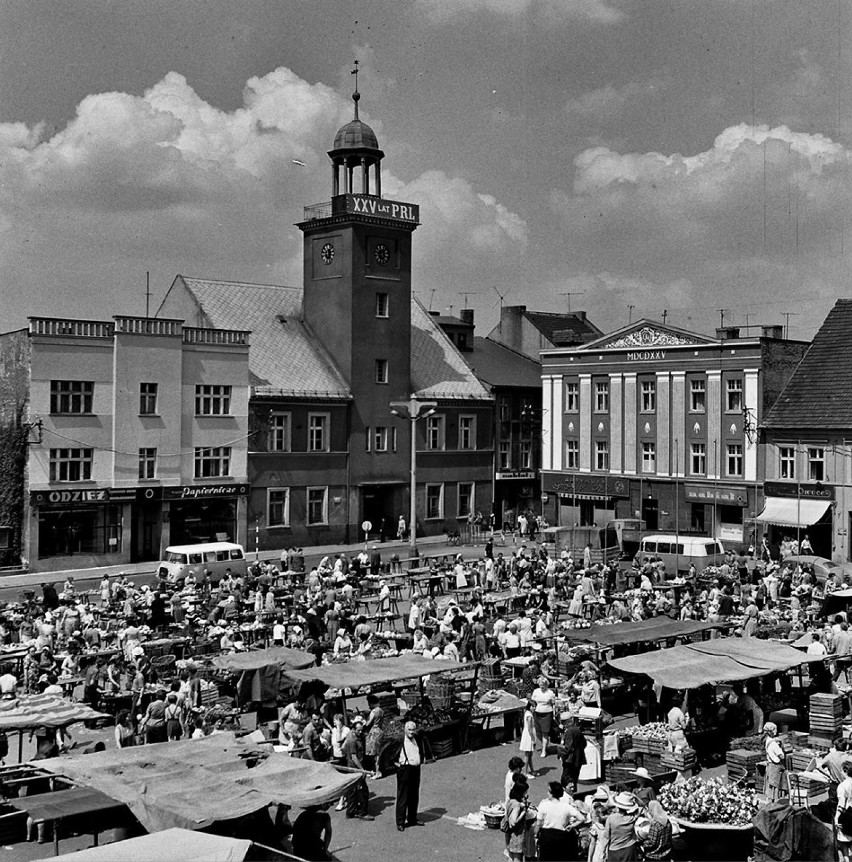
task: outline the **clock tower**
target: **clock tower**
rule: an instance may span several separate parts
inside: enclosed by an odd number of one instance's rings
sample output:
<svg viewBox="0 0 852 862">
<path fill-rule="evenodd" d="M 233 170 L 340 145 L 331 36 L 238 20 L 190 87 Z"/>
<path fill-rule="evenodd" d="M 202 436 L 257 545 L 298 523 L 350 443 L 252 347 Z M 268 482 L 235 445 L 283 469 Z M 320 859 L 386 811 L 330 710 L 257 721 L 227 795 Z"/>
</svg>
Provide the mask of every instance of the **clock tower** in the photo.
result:
<svg viewBox="0 0 852 862">
<path fill-rule="evenodd" d="M 381 187 L 381 163 L 384 156 L 372 127 L 360 120 L 356 69 L 353 119 L 338 131 L 329 154 L 332 168 L 332 200 L 306 207 L 304 221 L 298 224 L 304 235 L 303 320 L 313 336 L 321 343 L 348 384 L 353 396 L 350 459 L 353 482 L 387 483 L 406 475 L 409 450 L 407 424 L 390 415 L 390 402 L 408 399 L 411 393 L 411 258 L 412 234 L 419 223 L 419 206 L 383 198 Z"/>
</svg>

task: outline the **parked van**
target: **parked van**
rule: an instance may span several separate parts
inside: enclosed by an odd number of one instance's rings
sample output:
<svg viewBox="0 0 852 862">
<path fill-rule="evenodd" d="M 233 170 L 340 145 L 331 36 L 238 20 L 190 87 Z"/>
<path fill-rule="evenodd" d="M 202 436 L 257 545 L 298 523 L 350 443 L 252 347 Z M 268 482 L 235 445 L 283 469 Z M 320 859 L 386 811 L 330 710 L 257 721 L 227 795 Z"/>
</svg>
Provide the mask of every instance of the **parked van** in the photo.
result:
<svg viewBox="0 0 852 862">
<path fill-rule="evenodd" d="M 172 546 L 166 548 L 165 559 L 159 563 L 158 572 L 165 573 L 167 580 L 174 582 L 185 578 L 191 571 L 199 581 L 205 570 L 209 571 L 211 580 L 216 584 L 225 574 L 227 569 L 231 569 L 233 574 L 247 575 L 247 565 L 244 548 L 238 544 L 226 542 L 210 542 L 190 545 Z"/>
<path fill-rule="evenodd" d="M 719 565 L 725 561 L 725 550 L 720 540 L 709 537 L 702 537 L 667 534 L 646 535 L 641 539 L 638 554 L 639 562 L 646 557 L 658 557 L 664 564 L 668 573 L 685 572 L 693 563 L 698 572 L 709 566 Z"/>
</svg>

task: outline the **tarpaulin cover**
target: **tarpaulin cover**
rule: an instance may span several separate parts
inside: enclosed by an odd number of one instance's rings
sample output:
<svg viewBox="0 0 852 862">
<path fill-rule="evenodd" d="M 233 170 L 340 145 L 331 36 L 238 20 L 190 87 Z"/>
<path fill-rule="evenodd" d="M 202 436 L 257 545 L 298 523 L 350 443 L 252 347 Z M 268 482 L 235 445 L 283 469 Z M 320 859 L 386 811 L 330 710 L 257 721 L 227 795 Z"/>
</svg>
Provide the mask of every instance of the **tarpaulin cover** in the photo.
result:
<svg viewBox="0 0 852 862">
<path fill-rule="evenodd" d="M 678 689 L 691 689 L 710 683 L 745 680 L 777 671 L 785 671 L 814 659 L 788 646 L 752 638 L 724 638 L 710 641 L 694 643 L 623 658 L 610 660 L 609 665 L 620 671 L 647 675 L 659 686 Z"/>
<path fill-rule="evenodd" d="M 753 817 L 754 835 L 754 850 L 753 859 L 757 862 L 796 862 L 810 860 L 826 860 L 834 858 L 834 841 L 831 826 L 820 821 L 812 812 L 804 808 L 790 806 L 787 800 L 771 803 L 763 808 Z"/>
<path fill-rule="evenodd" d="M 0 731 L 8 732 L 40 727 L 60 728 L 76 722 L 96 719 L 108 716 L 80 703 L 75 703 L 58 696 L 50 695 L 22 695 L 13 700 L 0 701 Z"/>
<path fill-rule="evenodd" d="M 841 612 L 845 612 L 848 605 L 852 604 L 852 589 L 844 589 L 829 593 L 824 596 L 822 607 L 820 612 L 820 616 L 824 617 Z"/>
<path fill-rule="evenodd" d="M 352 689 L 407 679 L 415 679 L 428 675 L 460 670 L 470 670 L 473 665 L 448 661 L 431 659 L 412 654 L 392 658 L 350 662 L 292 671 L 284 670 L 284 677 L 293 682 L 309 682 L 317 680 L 331 688 L 340 689 L 347 688 Z"/>
<path fill-rule="evenodd" d="M 284 668 L 299 669 L 312 666 L 315 662 L 314 656 L 308 652 L 281 647 L 274 647 L 262 650 L 220 655 L 213 658 L 212 662 L 214 666 L 224 670 L 242 673 L 237 685 L 237 695 L 240 703 L 273 701 L 277 696 L 280 688 L 281 673 Z"/>
<path fill-rule="evenodd" d="M 70 862 L 243 862 L 252 844 L 249 840 L 232 838 L 196 832 L 179 828 L 172 828 L 160 832 L 58 856 L 53 858 Z"/>
<path fill-rule="evenodd" d="M 719 627 L 719 623 L 692 621 L 679 621 L 666 617 L 656 617 L 642 621 L 607 624 L 594 624 L 587 628 L 569 629 L 559 634 L 568 640 L 610 646 L 656 641 L 686 636 Z"/>
<path fill-rule="evenodd" d="M 361 777 L 361 773 L 340 773 L 330 764 L 289 757 L 237 739 L 230 733 L 219 733 L 197 740 L 188 740 L 112 750 L 84 755 L 49 759 L 39 762 L 42 768 L 68 777 L 80 784 L 95 788 L 127 805 L 149 833 L 175 827 L 200 830 L 218 821 L 231 820 L 261 810 L 271 804 L 284 804 L 295 807 L 326 803 L 338 798 Z"/>
<path fill-rule="evenodd" d="M 96 814 L 103 817 L 105 812 L 118 809 L 125 811 L 125 805 L 95 789 L 87 787 L 74 787 L 63 790 L 9 799 L 9 804 L 17 810 L 26 812 L 35 821 L 43 820 L 50 821 L 88 814 Z"/>
<path fill-rule="evenodd" d="M 756 517 L 756 521 L 780 526 L 799 527 L 806 527 L 817 523 L 823 516 L 831 505 L 831 500 L 820 500 L 788 498 L 766 497 L 764 510 Z"/>
</svg>

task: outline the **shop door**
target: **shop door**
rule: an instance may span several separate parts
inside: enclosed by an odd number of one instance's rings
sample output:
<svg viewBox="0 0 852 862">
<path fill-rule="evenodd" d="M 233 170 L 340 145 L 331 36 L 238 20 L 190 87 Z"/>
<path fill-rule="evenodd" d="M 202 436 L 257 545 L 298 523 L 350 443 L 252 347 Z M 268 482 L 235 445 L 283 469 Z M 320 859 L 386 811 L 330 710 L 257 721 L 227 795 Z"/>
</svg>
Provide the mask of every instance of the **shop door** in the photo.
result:
<svg viewBox="0 0 852 862">
<path fill-rule="evenodd" d="M 371 538 L 378 538 L 382 541 L 395 535 L 399 513 L 394 513 L 393 505 L 394 501 L 394 493 L 393 488 L 382 486 L 371 486 L 364 489 L 362 493 L 362 516 L 361 521 L 369 521 L 372 525 Z"/>
<path fill-rule="evenodd" d="M 594 526 L 594 501 L 588 500 L 579 500 L 580 522 L 580 526 Z"/>
<path fill-rule="evenodd" d="M 691 528 L 696 531 L 700 535 L 705 535 L 705 504 L 691 504 Z"/>
<path fill-rule="evenodd" d="M 658 500 L 654 499 L 642 499 L 642 518 L 645 522 L 647 531 L 654 531 L 658 530 L 659 518 Z"/>
</svg>

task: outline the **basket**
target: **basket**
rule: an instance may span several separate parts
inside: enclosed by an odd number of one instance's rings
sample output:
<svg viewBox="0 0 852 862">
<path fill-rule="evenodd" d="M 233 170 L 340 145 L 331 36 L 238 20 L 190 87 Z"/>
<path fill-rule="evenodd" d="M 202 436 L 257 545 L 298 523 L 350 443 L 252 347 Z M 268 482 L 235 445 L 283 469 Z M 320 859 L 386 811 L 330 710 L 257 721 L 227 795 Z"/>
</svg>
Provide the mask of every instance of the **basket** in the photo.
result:
<svg viewBox="0 0 852 862">
<path fill-rule="evenodd" d="M 484 818 L 487 829 L 499 830 L 504 816 L 504 812 L 494 813 L 487 809 L 481 808 L 480 810 Z"/>
</svg>

